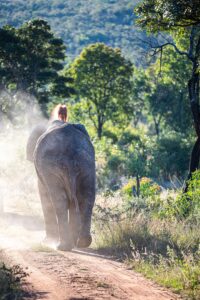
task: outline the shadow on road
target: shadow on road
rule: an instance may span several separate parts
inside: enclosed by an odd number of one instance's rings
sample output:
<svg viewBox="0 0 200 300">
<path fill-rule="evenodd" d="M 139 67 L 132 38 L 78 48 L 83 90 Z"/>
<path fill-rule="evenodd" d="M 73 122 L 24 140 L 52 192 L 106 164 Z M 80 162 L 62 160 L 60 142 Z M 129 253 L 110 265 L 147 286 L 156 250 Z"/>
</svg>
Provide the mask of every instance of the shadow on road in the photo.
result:
<svg viewBox="0 0 200 300">
<path fill-rule="evenodd" d="M 73 249 L 72 252 L 73 253 L 80 255 L 95 257 L 96 257 L 108 260 L 116 261 L 117 259 L 116 257 L 110 256 L 106 254 L 105 255 L 105 250 L 104 253 L 100 253 L 100 252 L 101 251 L 90 248 L 86 248 L 82 249 L 80 248 L 78 249 Z"/>
<path fill-rule="evenodd" d="M 23 296 L 23 299 L 25 300 L 29 300 L 29 299 L 33 300 L 40 299 L 48 299 L 49 292 L 39 291 L 33 291 L 29 292 L 25 292 Z"/>
</svg>

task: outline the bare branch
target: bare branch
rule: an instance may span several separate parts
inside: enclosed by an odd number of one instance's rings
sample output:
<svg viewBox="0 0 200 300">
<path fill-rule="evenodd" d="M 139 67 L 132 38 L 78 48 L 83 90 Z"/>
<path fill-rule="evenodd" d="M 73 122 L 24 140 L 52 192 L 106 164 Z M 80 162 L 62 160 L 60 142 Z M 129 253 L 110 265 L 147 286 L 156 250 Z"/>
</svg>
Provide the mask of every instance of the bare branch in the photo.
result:
<svg viewBox="0 0 200 300">
<path fill-rule="evenodd" d="M 153 55 L 157 54 L 161 51 L 163 51 L 163 48 L 168 46 L 172 46 L 178 54 L 186 56 L 186 57 L 192 61 L 193 61 L 194 58 L 193 57 L 190 53 L 191 52 L 182 51 L 171 41 L 170 41 L 165 37 L 164 37 L 166 41 L 165 43 L 159 44 L 158 45 L 158 41 L 155 39 L 151 38 L 148 40 L 144 40 L 140 39 L 143 43 L 147 44 L 150 48 L 155 50 L 155 53 L 154 51 Z"/>
<path fill-rule="evenodd" d="M 159 45 L 153 45 L 155 46 L 151 45 L 151 47 L 154 49 L 160 49 L 162 51 L 164 47 L 169 46 L 175 47 L 174 48 L 175 50 L 178 54 L 187 56 L 191 61 L 193 59 L 190 57 L 188 52 L 182 51 L 173 43 L 171 42 L 166 42 L 166 43 Z"/>
</svg>

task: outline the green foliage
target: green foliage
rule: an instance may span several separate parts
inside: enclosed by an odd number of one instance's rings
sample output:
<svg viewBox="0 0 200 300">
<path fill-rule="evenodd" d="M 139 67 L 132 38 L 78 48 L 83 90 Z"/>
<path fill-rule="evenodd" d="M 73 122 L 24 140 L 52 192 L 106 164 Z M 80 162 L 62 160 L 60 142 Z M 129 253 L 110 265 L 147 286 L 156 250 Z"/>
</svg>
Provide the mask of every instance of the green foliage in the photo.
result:
<svg viewBox="0 0 200 300">
<path fill-rule="evenodd" d="M 149 163 L 149 168 L 152 172 L 152 176 L 158 177 L 159 176 L 164 178 L 168 178 L 172 174 L 178 177 L 182 177 L 186 173 L 188 166 L 189 161 L 189 157 L 191 149 L 192 140 L 190 141 L 186 138 L 184 136 L 180 135 L 175 132 L 169 132 L 164 135 L 159 139 L 154 140 L 150 147 L 152 147 L 151 153 L 151 157 Z"/>
<path fill-rule="evenodd" d="M 152 136 L 144 134 L 144 130 L 129 128 L 122 130 L 116 128 L 110 129 L 108 126 L 109 129 L 104 137 L 98 143 L 94 138 L 94 142 L 96 150 L 97 168 L 98 174 L 97 178 L 100 184 L 99 187 L 104 189 L 116 187 L 120 188 L 124 178 L 137 177 L 141 178 L 146 176 L 151 178 L 155 178 L 159 182 L 168 181 L 174 176 L 181 179 L 186 176 L 189 162 L 189 156 L 192 144 L 192 139 L 190 140 L 184 136 L 175 132 L 170 132 L 163 135 L 158 139 Z M 98 164 L 98 162 L 102 162 L 102 156 L 103 158 L 103 163 Z M 107 126 L 105 126 L 105 130 L 107 130 Z"/>
<path fill-rule="evenodd" d="M 124 123 L 127 117 L 125 118 L 122 117 L 123 113 L 126 111 L 129 104 L 129 97 L 131 89 L 132 64 L 123 57 L 120 50 L 109 47 L 104 44 L 99 43 L 97 44 L 91 45 L 84 49 L 81 53 L 70 66 L 69 74 L 73 77 L 75 89 L 80 98 L 85 99 L 84 106 L 88 116 L 91 120 L 98 134 L 98 137 L 101 138 L 104 124 L 109 121 L 114 122 L 112 121 Z"/>
<path fill-rule="evenodd" d="M 117 132 L 116 132 L 115 128 L 111 127 L 113 128 L 106 128 L 108 127 L 104 128 L 103 132 L 103 136 L 106 137 L 106 138 L 111 140 L 113 144 L 117 142 L 118 140 Z"/>
<path fill-rule="evenodd" d="M 189 181 L 188 185 L 188 189 L 186 193 L 180 195 L 177 201 L 180 207 L 179 210 L 179 215 L 183 217 L 188 216 L 188 218 L 193 219 L 193 221 L 196 221 L 200 219 L 200 174 L 200 170 L 196 170 L 198 171 L 193 172 L 192 177 Z"/>
<path fill-rule="evenodd" d="M 157 59 L 155 63 L 146 70 L 146 77 L 145 85 L 149 87 L 149 91 L 145 94 L 145 98 L 144 100 L 147 106 L 148 115 L 148 120 L 153 122 L 157 134 L 158 136 L 166 125 L 169 130 L 174 130 L 186 135 L 191 134 L 192 122 L 187 90 L 188 88 L 187 81 L 184 79 L 190 77 L 191 70 L 191 66 L 187 59 L 183 57 L 181 61 L 179 56 L 173 48 L 166 48 L 162 56 L 162 65 L 160 65 L 160 58 Z"/>
<path fill-rule="evenodd" d="M 161 60 L 162 58 L 163 49 L 167 47 L 173 47 L 180 56 L 186 58 L 191 63 L 192 67 L 191 73 L 187 79 L 190 103 L 197 136 L 199 135 L 199 108 L 198 104 L 199 100 L 199 70 L 200 48 L 200 18 L 199 1 L 195 0 L 189 1 L 180 1 L 166 0 L 164 4 L 162 0 L 143 0 L 138 6 L 135 11 L 139 17 L 137 21 L 140 27 L 144 28 L 151 33 L 159 33 L 159 31 L 166 32 L 173 35 L 172 37 L 166 36 L 159 42 L 149 45 L 158 51 L 156 52 L 161 54 Z M 198 155 L 194 150 L 192 153 L 191 161 L 193 161 L 193 156 Z M 198 162 L 196 165 L 189 168 L 198 168 Z M 191 176 L 191 169 L 190 174 Z"/>
<path fill-rule="evenodd" d="M 188 0 L 176 1 L 170 0 L 166 0 L 164 4 L 162 0 L 145 0 L 136 7 L 135 11 L 139 15 L 139 19 L 137 20 L 138 24 L 142 27 L 147 27 L 151 31 L 168 30 L 174 28 L 175 30 L 178 26 L 183 27 L 188 27 L 192 25 L 200 24 L 200 14 L 199 1 L 195 0 L 187 1 Z"/>
<path fill-rule="evenodd" d="M 118 172 L 121 166 L 121 164 L 125 163 L 124 162 L 124 159 L 118 155 L 116 154 L 112 154 L 114 155 L 111 155 L 108 161 L 107 168 L 108 166 L 108 168 L 111 172 L 114 171 L 116 172 L 117 170 Z"/>
<path fill-rule="evenodd" d="M 134 70 L 132 82 L 132 87 L 129 105 L 130 105 L 130 109 L 127 111 L 131 111 L 132 117 L 132 121 L 135 127 L 139 125 L 138 124 L 144 117 L 148 113 L 150 113 L 146 111 L 146 97 L 149 93 L 151 90 L 151 79 L 146 76 L 145 71 L 144 69 L 135 67 Z"/>
<path fill-rule="evenodd" d="M 122 192 L 129 197 L 125 206 L 132 208 L 143 208 L 143 210 L 161 219 L 180 220 L 187 219 L 187 222 L 198 223 L 200 219 L 200 201 L 199 203 L 200 195 L 199 183 L 200 179 L 200 171 L 193 172 L 193 177 L 189 182 L 188 189 L 187 193 L 183 193 L 181 190 L 173 194 L 173 192 L 165 194 L 164 198 L 158 185 L 148 178 L 142 178 L 140 182 L 140 197 L 144 198 L 144 200 L 141 207 L 140 203 L 136 201 L 136 198 L 134 197 L 132 189 L 134 185 L 136 188 L 136 179 L 130 179 L 128 183 L 122 188 Z"/>
<path fill-rule="evenodd" d="M 161 189 L 159 185 L 149 178 L 145 177 L 142 177 L 139 182 L 140 182 L 140 196 L 143 198 L 153 197 L 159 193 L 160 193 Z M 136 190 L 137 183 L 135 178 L 131 179 L 130 179 L 127 184 L 122 187 L 122 192 L 130 197 L 133 197 L 133 188 L 134 186 Z"/>
<path fill-rule="evenodd" d="M 65 57 L 65 47 L 62 40 L 55 37 L 50 27 L 46 21 L 40 19 L 36 19 L 25 23 L 17 29 L 10 26 L 6 26 L 0 29 L 0 74 L 1 86 L 9 92 L 20 91 L 28 93 L 37 98 L 42 107 L 52 96 L 67 96 L 70 94 L 66 84 L 69 80 L 60 74 L 60 72 L 63 68 L 63 64 Z"/>
<path fill-rule="evenodd" d="M 110 187 L 111 189 L 116 186 L 120 187 L 121 183 L 121 179 L 123 176 L 128 177 L 132 177 L 137 176 L 142 177 L 148 173 L 148 166 L 146 138 L 142 130 L 136 130 L 130 127 L 123 130 L 113 128 L 115 135 L 116 140 L 113 141 L 113 137 L 109 140 L 103 140 L 99 142 L 101 149 L 104 153 L 104 166 L 102 170 L 99 175 L 101 177 L 100 181 L 104 183 L 104 188 Z M 96 155 L 98 162 L 98 151 Z"/>
<path fill-rule="evenodd" d="M 0 5 L 1 16 L 0 23 L 0 27 L 8 23 L 15 27 L 20 27 L 24 22 L 34 18 L 41 18 L 47 21 L 51 26 L 56 35 L 62 38 L 67 46 L 68 59 L 72 60 L 80 53 L 82 49 L 90 44 L 101 42 L 112 46 L 113 47 L 121 47 L 126 57 L 139 64 L 145 61 L 145 59 L 142 52 L 144 45 L 137 37 L 145 38 L 145 34 L 137 29 L 133 24 L 134 18 L 133 10 L 138 0 L 114 0 L 110 1 L 94 0 L 64 0 L 51 0 L 47 1 L 43 0 L 30 0 L 24 1 L 18 0 L 14 1 L 4 0 Z"/>
<path fill-rule="evenodd" d="M 25 299 L 25 294 L 22 289 L 22 284 L 24 284 L 25 280 L 25 278 L 29 275 L 18 265 L 16 265 L 10 268 L 1 263 L 0 266 L 0 299 L 5 300 L 20 300 Z"/>
</svg>

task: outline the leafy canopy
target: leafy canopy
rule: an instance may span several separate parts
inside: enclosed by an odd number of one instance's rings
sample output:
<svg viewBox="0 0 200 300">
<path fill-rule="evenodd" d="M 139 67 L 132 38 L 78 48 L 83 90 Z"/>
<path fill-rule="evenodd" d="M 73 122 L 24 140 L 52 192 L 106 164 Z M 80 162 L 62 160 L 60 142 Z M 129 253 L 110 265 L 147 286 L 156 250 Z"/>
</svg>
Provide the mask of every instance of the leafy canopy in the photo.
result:
<svg viewBox="0 0 200 300">
<path fill-rule="evenodd" d="M 85 109 L 94 125 L 98 133 L 98 137 L 101 138 L 103 126 L 108 121 L 120 121 L 121 116 L 127 109 L 129 102 L 129 98 L 131 90 L 131 78 L 133 70 L 131 63 L 123 57 L 120 50 L 109 47 L 102 43 L 98 43 L 86 47 L 72 64 L 71 66 L 70 73 L 74 80 L 74 85 L 78 95 L 83 100 L 85 100 Z"/>
<path fill-rule="evenodd" d="M 18 91 L 18 90 L 26 92 L 36 97 L 41 104 L 49 101 L 49 97 L 53 95 L 58 96 L 69 96 L 69 90 L 66 85 L 69 80 L 60 74 L 60 72 L 64 68 L 65 52 L 65 47 L 62 40 L 54 36 L 54 34 L 46 21 L 40 19 L 36 19 L 25 23 L 17 29 L 11 26 L 4 26 L 0 31 L 0 81 L 3 87 L 9 90 L 12 86 L 12 90 Z"/>
<path fill-rule="evenodd" d="M 176 0 L 178 1 L 170 0 L 165 1 L 161 0 L 145 0 L 136 7 L 135 11 L 139 17 L 138 21 L 137 21 L 140 26 L 144 28 L 144 27 L 150 30 L 155 32 L 161 30 L 168 30 L 173 28 L 182 27 L 187 27 L 192 25 L 196 25 L 200 23 L 200 9 L 199 0 Z"/>
</svg>

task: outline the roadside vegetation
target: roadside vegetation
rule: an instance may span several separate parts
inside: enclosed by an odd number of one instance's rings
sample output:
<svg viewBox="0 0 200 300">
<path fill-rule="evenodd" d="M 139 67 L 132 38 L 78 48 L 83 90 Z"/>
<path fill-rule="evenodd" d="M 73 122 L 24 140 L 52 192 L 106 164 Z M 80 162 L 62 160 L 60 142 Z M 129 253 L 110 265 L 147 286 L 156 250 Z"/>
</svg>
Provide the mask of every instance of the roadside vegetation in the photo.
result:
<svg viewBox="0 0 200 300">
<path fill-rule="evenodd" d="M 150 184 L 148 178 L 141 178 L 141 193 L 139 197 L 130 193 L 129 183 L 124 186 L 121 190 L 108 195 L 98 196 L 94 217 L 95 246 L 99 249 L 124 260 L 137 271 L 178 293 L 186 299 L 199 299 L 200 291 L 200 284 L 199 280 L 200 272 L 200 267 L 199 263 L 200 255 L 200 250 L 199 246 L 200 236 L 199 227 L 200 223 L 199 184 L 200 172 L 196 172 L 192 180 L 190 181 L 188 193 L 182 196 L 182 190 L 166 190 L 160 191 L 155 183 Z M 144 186 L 143 181 L 149 184 Z M 156 194 L 151 192 L 156 190 Z"/>
<path fill-rule="evenodd" d="M 26 295 L 25 291 L 23 290 L 25 283 L 25 279 L 28 275 L 19 265 L 15 265 L 11 267 L 6 266 L 5 264 L 1 262 L 1 258 L 0 261 L 0 299 L 3 300 L 20 300 L 25 299 L 25 295 Z"/>
</svg>

